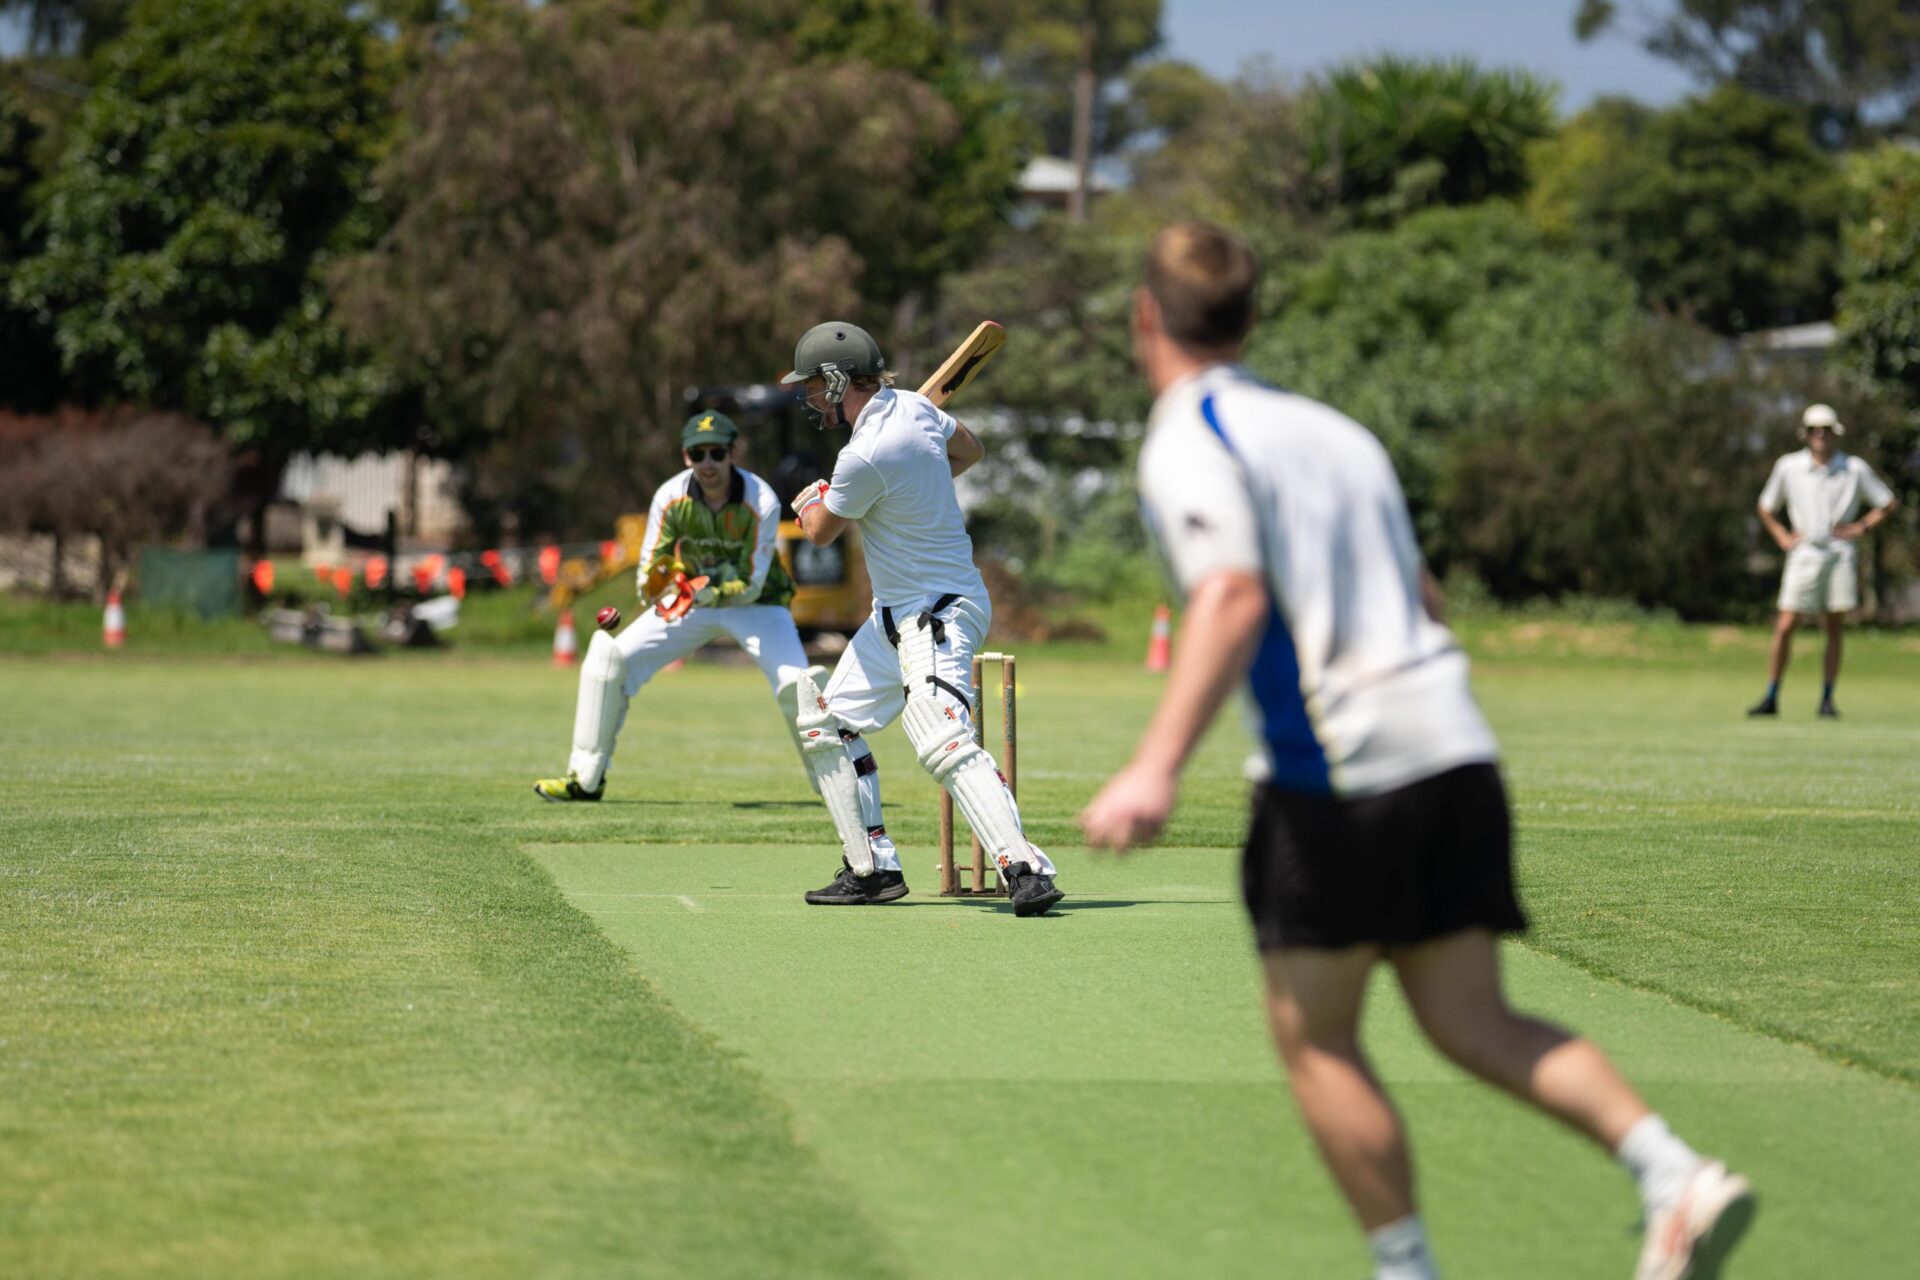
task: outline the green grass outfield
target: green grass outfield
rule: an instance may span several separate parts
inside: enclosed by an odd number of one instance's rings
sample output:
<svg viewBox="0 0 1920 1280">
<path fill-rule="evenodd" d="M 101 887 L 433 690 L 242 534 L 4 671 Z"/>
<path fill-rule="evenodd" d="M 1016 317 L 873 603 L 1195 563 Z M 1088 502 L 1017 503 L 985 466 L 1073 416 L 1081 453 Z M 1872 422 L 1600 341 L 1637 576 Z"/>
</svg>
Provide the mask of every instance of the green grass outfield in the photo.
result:
<svg viewBox="0 0 1920 1280">
<path fill-rule="evenodd" d="M 1237 734 L 1215 734 L 1195 767 L 1168 850 L 1098 861 L 1073 846 L 1071 815 L 1126 752 L 1159 687 L 1128 663 L 1076 649 L 1022 650 L 1022 805 L 1072 895 L 1056 918 L 1017 922 L 996 906 L 932 897 L 933 794 L 894 730 L 876 744 L 915 896 L 880 911 L 807 909 L 797 896 L 834 870 L 832 842 L 754 671 L 697 665 L 663 677 L 637 700 L 605 805 L 540 806 L 527 784 L 564 760 L 574 681 L 533 656 L 160 658 L 0 657 L 0 1276 L 1364 1276 L 1365 1253 L 1300 1130 L 1264 1037 L 1231 848 L 1242 826 Z M 1777 724 L 1738 715 L 1757 692 L 1760 633 L 1540 619 L 1464 625 L 1508 759 L 1533 936 L 1508 954 L 1519 998 L 1598 1037 L 1681 1130 L 1754 1174 L 1764 1207 L 1737 1277 L 1909 1276 L 1920 1233 L 1920 643 L 1896 634 L 1857 637 L 1836 725 L 1814 721 L 1809 636 Z M 1625 1277 L 1636 1249 L 1631 1188 L 1605 1158 L 1432 1058 L 1385 987 L 1369 1014 L 1380 1068 L 1408 1114 L 1442 1265 L 1465 1277 Z"/>
</svg>

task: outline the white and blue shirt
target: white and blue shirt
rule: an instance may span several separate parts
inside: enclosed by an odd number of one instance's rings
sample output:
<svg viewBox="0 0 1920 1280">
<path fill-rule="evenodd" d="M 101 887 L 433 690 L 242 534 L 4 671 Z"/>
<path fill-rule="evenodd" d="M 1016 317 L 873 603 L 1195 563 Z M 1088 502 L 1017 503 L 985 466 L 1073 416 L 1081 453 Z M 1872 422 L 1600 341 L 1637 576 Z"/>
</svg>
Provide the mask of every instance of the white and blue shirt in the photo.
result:
<svg viewBox="0 0 1920 1280">
<path fill-rule="evenodd" d="M 1261 779 L 1283 788 L 1355 798 L 1392 790 L 1462 765 L 1496 760 L 1498 746 L 1469 689 L 1468 660 L 1449 630 L 1426 613 L 1421 586 L 1423 565 L 1403 493 L 1384 446 L 1368 431 L 1331 407 L 1263 384 L 1237 365 L 1214 365 L 1167 388 L 1155 403 L 1138 469 L 1144 517 L 1176 587 L 1183 595 L 1215 572 L 1240 569 L 1263 578 L 1273 603 L 1247 686 L 1249 721 L 1262 746 Z"/>
</svg>

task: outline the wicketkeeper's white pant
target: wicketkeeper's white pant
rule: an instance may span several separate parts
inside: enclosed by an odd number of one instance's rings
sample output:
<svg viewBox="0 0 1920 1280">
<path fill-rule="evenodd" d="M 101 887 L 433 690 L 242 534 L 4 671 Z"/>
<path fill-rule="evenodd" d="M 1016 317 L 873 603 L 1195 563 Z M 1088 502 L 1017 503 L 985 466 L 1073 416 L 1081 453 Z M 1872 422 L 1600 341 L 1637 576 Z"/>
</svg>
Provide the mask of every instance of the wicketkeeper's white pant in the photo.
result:
<svg viewBox="0 0 1920 1280">
<path fill-rule="evenodd" d="M 646 609 L 614 637 L 596 630 L 583 663 L 573 748 L 568 767 L 588 790 L 599 789 L 626 713 L 627 703 L 661 669 L 719 636 L 729 636 L 756 662 L 777 700 L 783 702 L 807 667 L 806 655 L 789 609 L 779 606 L 698 607 L 674 622 L 661 619 L 653 609 Z M 791 725 L 792 709 L 782 705 L 782 718 Z"/>
</svg>

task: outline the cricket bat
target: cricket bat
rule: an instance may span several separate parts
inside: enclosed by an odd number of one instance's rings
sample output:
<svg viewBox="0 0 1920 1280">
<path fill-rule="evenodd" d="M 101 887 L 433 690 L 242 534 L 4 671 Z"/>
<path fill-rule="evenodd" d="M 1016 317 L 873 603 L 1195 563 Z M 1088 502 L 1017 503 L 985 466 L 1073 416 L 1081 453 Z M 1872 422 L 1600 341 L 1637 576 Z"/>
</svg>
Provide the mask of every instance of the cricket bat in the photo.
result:
<svg viewBox="0 0 1920 1280">
<path fill-rule="evenodd" d="M 919 388 L 919 393 L 927 397 L 937 406 L 941 406 L 971 382 L 981 369 L 1002 347 L 1006 339 L 1006 330 L 994 321 L 982 321 L 967 338 Z"/>
</svg>

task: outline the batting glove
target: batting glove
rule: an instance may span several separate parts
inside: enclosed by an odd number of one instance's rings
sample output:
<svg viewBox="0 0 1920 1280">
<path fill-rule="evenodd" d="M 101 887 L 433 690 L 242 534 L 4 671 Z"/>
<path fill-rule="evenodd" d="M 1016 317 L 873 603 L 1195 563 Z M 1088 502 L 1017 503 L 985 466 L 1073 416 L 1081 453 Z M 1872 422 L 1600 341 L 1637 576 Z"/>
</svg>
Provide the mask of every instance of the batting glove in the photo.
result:
<svg viewBox="0 0 1920 1280">
<path fill-rule="evenodd" d="M 806 511 L 812 507 L 824 502 L 826 494 L 831 484 L 825 480 L 818 480 L 801 491 L 793 500 L 791 505 L 797 518 L 803 518 Z"/>
</svg>

